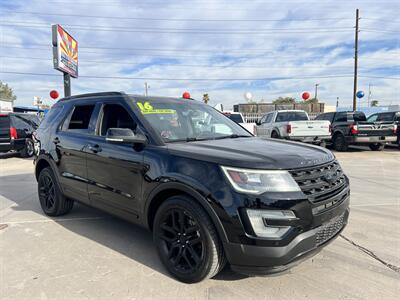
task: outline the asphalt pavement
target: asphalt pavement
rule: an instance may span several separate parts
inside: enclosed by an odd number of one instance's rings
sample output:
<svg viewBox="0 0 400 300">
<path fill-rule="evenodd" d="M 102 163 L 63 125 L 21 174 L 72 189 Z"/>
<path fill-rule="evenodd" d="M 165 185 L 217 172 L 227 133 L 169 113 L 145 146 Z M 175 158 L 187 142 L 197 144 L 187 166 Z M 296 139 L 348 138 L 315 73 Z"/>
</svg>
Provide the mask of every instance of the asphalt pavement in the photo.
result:
<svg viewBox="0 0 400 300">
<path fill-rule="evenodd" d="M 37 185 L 33 173 L 34 166 L 31 159 L 22 159 L 14 155 L 1 155 L 0 163 L 0 299 L 399 299 L 400 290 L 400 151 L 394 147 L 383 152 L 375 152 L 354 148 L 348 153 L 335 153 L 351 182 L 351 211 L 349 223 L 342 235 L 311 259 L 304 262 L 287 273 L 268 277 L 247 277 L 233 273 L 227 268 L 215 278 L 196 284 L 189 285 L 178 282 L 169 276 L 161 264 L 152 243 L 151 234 L 145 230 L 96 210 L 77 204 L 69 215 L 57 218 L 49 218 L 42 213 L 37 196 Z"/>
</svg>

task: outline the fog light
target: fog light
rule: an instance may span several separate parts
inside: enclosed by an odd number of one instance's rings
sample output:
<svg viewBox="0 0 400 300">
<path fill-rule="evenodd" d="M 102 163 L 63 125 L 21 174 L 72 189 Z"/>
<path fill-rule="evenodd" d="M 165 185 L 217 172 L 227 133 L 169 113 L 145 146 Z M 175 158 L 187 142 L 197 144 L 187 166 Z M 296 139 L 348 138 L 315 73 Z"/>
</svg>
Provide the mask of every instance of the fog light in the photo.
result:
<svg viewBox="0 0 400 300">
<path fill-rule="evenodd" d="M 247 209 L 246 211 L 253 229 L 256 235 L 260 237 L 279 238 L 286 234 L 289 230 L 291 226 L 274 226 L 268 225 L 268 220 L 289 220 L 296 219 L 294 212 L 289 210 L 263 210 Z"/>
</svg>

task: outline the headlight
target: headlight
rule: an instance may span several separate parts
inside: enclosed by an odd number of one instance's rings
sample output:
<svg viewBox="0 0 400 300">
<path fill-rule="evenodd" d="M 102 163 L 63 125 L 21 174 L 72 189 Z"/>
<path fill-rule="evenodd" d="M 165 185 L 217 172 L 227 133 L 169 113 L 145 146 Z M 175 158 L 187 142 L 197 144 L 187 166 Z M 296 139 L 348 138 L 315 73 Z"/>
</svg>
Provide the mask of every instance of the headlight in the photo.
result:
<svg viewBox="0 0 400 300">
<path fill-rule="evenodd" d="M 291 220 L 296 219 L 294 212 L 289 210 L 265 210 L 247 209 L 246 211 L 254 232 L 257 236 L 261 237 L 276 238 L 280 238 L 290 230 L 291 226 L 272 226 L 268 224 L 268 220 Z"/>
<path fill-rule="evenodd" d="M 244 169 L 221 166 L 224 173 L 235 190 L 239 192 L 255 194 L 261 194 L 265 192 L 294 192 L 301 191 L 298 185 L 292 177 L 287 171 L 273 170 L 264 170 Z"/>
</svg>

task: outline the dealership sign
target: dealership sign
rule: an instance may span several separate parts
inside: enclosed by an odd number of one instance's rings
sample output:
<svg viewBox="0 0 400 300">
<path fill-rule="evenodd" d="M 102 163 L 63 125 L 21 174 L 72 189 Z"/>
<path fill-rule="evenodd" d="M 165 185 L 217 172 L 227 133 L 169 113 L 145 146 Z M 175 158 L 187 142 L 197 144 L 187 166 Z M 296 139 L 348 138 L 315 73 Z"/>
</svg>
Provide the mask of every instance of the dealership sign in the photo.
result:
<svg viewBox="0 0 400 300">
<path fill-rule="evenodd" d="M 78 77 L 78 44 L 76 40 L 69 34 L 59 25 L 52 25 L 52 32 L 53 54 L 53 58 L 54 68 L 70 75 L 76 78 Z"/>
</svg>

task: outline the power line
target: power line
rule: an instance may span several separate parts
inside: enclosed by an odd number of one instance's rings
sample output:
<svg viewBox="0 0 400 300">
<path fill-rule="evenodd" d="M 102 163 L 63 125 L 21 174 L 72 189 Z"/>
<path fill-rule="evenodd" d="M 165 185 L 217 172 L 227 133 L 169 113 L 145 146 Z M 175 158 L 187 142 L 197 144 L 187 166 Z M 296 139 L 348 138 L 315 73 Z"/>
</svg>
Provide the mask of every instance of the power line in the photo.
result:
<svg viewBox="0 0 400 300">
<path fill-rule="evenodd" d="M 226 31 L 204 30 L 186 30 L 182 29 L 162 30 L 155 30 L 150 29 L 146 30 L 134 29 L 128 29 L 129 27 L 119 27 L 121 29 L 113 29 L 118 27 L 94 27 L 79 25 L 63 24 L 75 30 L 90 31 L 117 32 L 140 33 L 153 33 L 176 34 L 189 34 L 230 35 L 259 35 L 282 34 L 305 33 L 346 32 L 353 31 L 349 28 L 342 28 L 335 30 L 329 29 L 325 29 L 317 28 L 313 30 L 292 29 L 285 31 L 268 30 L 262 31 L 256 31 L 252 30 L 244 31 L 232 31 L 224 30 Z M 24 24 L 12 23 L 8 23 L 2 22 L 0 26 L 19 27 L 23 27 L 32 29 L 37 28 L 48 28 L 52 24 L 47 24 L 35 25 L 35 22 L 28 26 L 28 22 Z"/>
<path fill-rule="evenodd" d="M 367 28 L 364 27 L 361 31 L 364 32 L 370 32 L 385 33 L 393 33 L 400 34 L 400 31 L 384 30 L 375 29 Z"/>
<path fill-rule="evenodd" d="M 269 67 L 250 65 L 246 66 L 240 65 L 242 66 L 232 65 L 211 65 L 189 64 L 174 64 L 168 63 L 164 64 L 160 63 L 155 63 L 145 67 L 162 66 L 187 67 L 212 68 L 219 68 L 228 69 L 232 68 L 249 69 L 284 69 L 282 68 L 289 69 L 328 69 L 326 68 L 333 69 L 340 69 L 353 67 L 351 65 L 345 66 L 328 66 L 324 65 L 320 66 L 267 66 Z M 79 64 L 86 63 L 107 64 L 107 65 L 111 64 L 132 65 L 132 61 L 107 62 L 103 61 L 89 60 L 82 60 Z M 8 56 L 0 56 L 0 58 L 12 59 L 35 60 L 45 61 L 52 62 L 52 59 L 47 58 L 35 57 Z M 141 65 L 141 63 L 137 63 L 134 65 Z"/>
<path fill-rule="evenodd" d="M 330 75 L 308 76 L 275 77 L 255 78 L 175 78 L 153 77 L 140 77 L 118 76 L 104 76 L 84 75 L 80 75 L 79 78 L 100 79 L 105 79 L 128 80 L 143 80 L 166 81 L 269 81 L 285 80 L 298 79 L 313 79 L 336 78 L 349 78 L 353 77 L 353 74 L 345 74 L 341 75 Z M 0 73 L 7 74 L 22 75 L 41 76 L 60 77 L 63 75 L 57 74 L 46 73 L 26 72 L 0 71 Z M 364 78 L 382 78 L 387 79 L 400 80 L 400 78 L 395 77 L 375 76 L 358 76 Z"/>
<path fill-rule="evenodd" d="M 9 10 L 8 13 L 20 14 L 39 15 L 47 16 L 67 17 L 90 18 L 112 19 L 121 20 L 129 20 L 152 21 L 161 21 L 184 22 L 242 22 L 277 22 L 281 21 L 290 22 L 300 22 L 315 21 L 336 20 L 334 21 L 343 20 L 352 20 L 352 18 L 306 18 L 308 19 L 300 18 L 292 18 L 270 19 L 250 19 L 252 18 L 244 19 L 210 19 L 188 18 L 158 18 L 136 17 L 110 16 L 92 15 L 71 14 L 53 13 L 34 12 L 22 11 L 15 11 Z"/>
</svg>

